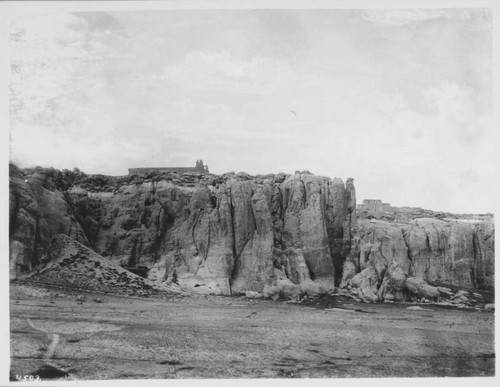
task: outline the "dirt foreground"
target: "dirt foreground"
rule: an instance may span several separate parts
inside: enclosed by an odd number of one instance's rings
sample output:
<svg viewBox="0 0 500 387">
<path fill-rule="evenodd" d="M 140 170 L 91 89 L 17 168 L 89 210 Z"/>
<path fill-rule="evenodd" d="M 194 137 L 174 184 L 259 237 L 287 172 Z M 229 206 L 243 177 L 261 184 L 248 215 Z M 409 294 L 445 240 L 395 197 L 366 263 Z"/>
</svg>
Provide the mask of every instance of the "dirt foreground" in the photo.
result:
<svg viewBox="0 0 500 387">
<path fill-rule="evenodd" d="M 338 300 L 342 307 L 314 307 L 313 303 L 306 305 L 231 297 L 196 296 L 176 297 L 160 301 L 126 298 L 97 294 L 87 294 L 11 284 L 10 293 L 11 380 L 28 375 L 46 380 L 154 379 L 175 378 L 283 378 L 288 377 L 311 378 L 467 376 L 493 376 L 495 372 L 494 333 L 494 312 L 490 310 L 465 310 L 428 305 L 418 305 L 423 309 L 407 309 L 411 304 L 359 304 L 345 300 Z"/>
</svg>

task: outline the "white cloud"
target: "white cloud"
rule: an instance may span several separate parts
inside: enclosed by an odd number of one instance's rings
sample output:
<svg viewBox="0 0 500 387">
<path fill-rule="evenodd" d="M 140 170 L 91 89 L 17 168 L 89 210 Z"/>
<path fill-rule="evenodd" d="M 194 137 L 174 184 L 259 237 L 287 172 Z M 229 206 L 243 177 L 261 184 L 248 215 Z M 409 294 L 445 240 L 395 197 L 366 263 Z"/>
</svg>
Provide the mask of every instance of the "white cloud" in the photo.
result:
<svg viewBox="0 0 500 387">
<path fill-rule="evenodd" d="M 95 52 L 88 50 L 91 45 L 87 47 L 87 24 L 84 19 L 65 13 L 26 18 L 15 18 L 11 26 L 10 46 L 12 71 L 10 90 L 11 118 L 11 153 L 13 160 L 23 164 L 53 166 L 64 168 L 86 165 L 95 170 L 98 165 L 103 163 L 97 158 L 117 151 L 111 138 L 114 132 L 113 97 L 99 73 L 94 72 L 94 64 L 87 61 L 91 58 L 95 58 Z"/>
<path fill-rule="evenodd" d="M 22 65 L 14 75 L 13 101 L 22 103 L 22 109 L 14 111 L 12 123 L 12 159 L 64 168 L 77 166 L 90 173 L 125 173 L 127 167 L 149 164 L 189 164 L 202 157 L 213 171 L 242 170 L 252 173 L 309 169 L 316 174 L 355 178 L 360 198 L 371 196 L 401 204 L 419 205 L 446 210 L 447 200 L 459 186 L 464 198 L 453 198 L 454 208 L 467 207 L 466 197 L 474 197 L 474 190 L 487 191 L 487 177 L 495 175 L 491 160 L 495 153 L 491 120 L 488 73 L 491 69 L 488 18 L 467 19 L 481 14 L 444 10 L 419 11 L 407 10 L 370 11 L 364 14 L 365 22 L 359 22 L 361 11 L 322 13 L 295 11 L 298 20 L 282 30 L 279 23 L 280 10 L 261 13 L 271 27 L 264 33 L 256 15 L 239 15 L 247 24 L 228 40 L 218 36 L 236 30 L 229 17 L 211 19 L 221 11 L 186 13 L 182 29 L 164 21 L 175 18 L 169 13 L 158 15 L 155 24 L 141 13 L 123 13 L 123 39 L 91 30 L 92 18 L 76 18 L 70 14 L 41 20 L 18 21 L 14 30 L 26 29 L 25 36 L 13 36 L 12 48 L 15 65 Z M 297 36 L 309 42 L 298 52 L 280 50 L 284 46 L 296 47 Z M 196 26 L 196 37 L 183 38 Z M 484 28 L 471 35 L 473 26 Z M 129 30 L 128 17 L 136 29 Z M 345 16 L 346 23 L 333 22 Z M 234 41 L 246 40 L 241 46 Z M 433 23 L 418 23 L 434 19 Z"/>
<path fill-rule="evenodd" d="M 423 92 L 424 98 L 424 102 L 427 106 L 436 110 L 440 114 L 459 123 L 463 123 L 470 122 L 474 117 L 474 91 L 470 86 L 463 84 L 459 84 L 445 81 L 436 87 L 430 88 Z"/>
<path fill-rule="evenodd" d="M 12 21 L 10 32 L 10 57 L 12 69 L 11 88 L 11 111 L 13 120 L 21 120 L 37 122 L 46 122 L 53 119 L 52 102 L 66 93 L 76 63 L 88 55 L 83 49 L 86 25 L 83 20 L 67 13 L 59 13 L 27 18 L 17 18 Z"/>
<path fill-rule="evenodd" d="M 70 13 L 64 13 L 49 13 L 35 17 L 16 17 L 11 19 L 10 32 L 10 40 L 14 47 L 12 53 L 15 59 L 21 59 L 26 60 L 33 59 L 34 56 L 39 59 L 67 57 L 78 52 L 83 48 L 81 43 L 82 35 L 85 31 L 87 27 L 85 20 Z M 62 46 L 66 47 L 62 50 Z"/>
<path fill-rule="evenodd" d="M 464 20 L 468 20 L 472 17 L 470 12 L 478 12 L 474 10 L 462 9 L 434 9 L 430 8 L 424 9 L 382 9 L 364 10 L 362 18 L 369 21 L 383 25 L 392 26 L 402 26 L 409 23 L 441 18 L 451 19 L 452 18 Z"/>
<path fill-rule="evenodd" d="M 186 55 L 182 61 L 169 66 L 165 69 L 163 78 L 170 84 L 189 90 L 221 91 L 237 93 L 245 93 L 266 94 L 276 92 L 294 80 L 294 74 L 292 70 L 287 64 L 276 59 L 260 56 L 256 56 L 248 60 L 234 56 L 227 52 L 191 52 Z"/>
<path fill-rule="evenodd" d="M 436 115 L 435 119 L 438 121 L 442 131 L 446 132 L 447 140 L 455 140 L 467 143 L 476 142 L 481 139 L 482 134 L 486 129 L 487 117 L 478 115 L 475 105 L 478 98 L 472 88 L 465 84 L 459 84 L 445 81 L 435 87 L 424 90 L 423 94 L 424 100 L 424 104 L 433 110 Z"/>
</svg>

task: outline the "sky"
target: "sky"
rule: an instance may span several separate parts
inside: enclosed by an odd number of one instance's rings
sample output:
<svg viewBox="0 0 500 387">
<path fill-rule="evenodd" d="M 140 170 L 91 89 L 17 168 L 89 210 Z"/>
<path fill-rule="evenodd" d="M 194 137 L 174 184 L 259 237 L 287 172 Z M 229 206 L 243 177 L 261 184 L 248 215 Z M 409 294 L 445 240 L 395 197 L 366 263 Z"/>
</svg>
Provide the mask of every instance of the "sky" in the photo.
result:
<svg viewBox="0 0 500 387">
<path fill-rule="evenodd" d="M 43 15 L 15 14 L 9 23 L 10 77 L 10 160 L 22 167 L 37 165 L 62 169 L 78 168 L 87 173 L 123 175 L 132 167 L 192 166 L 201 158 L 214 174 L 240 170 L 253 174 L 305 171 L 330 177 L 354 178 L 358 200 L 379 199 L 397 206 L 407 205 L 460 213 L 492 212 L 498 194 L 492 186 L 497 170 L 498 137 L 493 124 L 492 10 L 485 8 L 427 9 L 257 9 L 58 12 L 48 9 Z"/>
</svg>

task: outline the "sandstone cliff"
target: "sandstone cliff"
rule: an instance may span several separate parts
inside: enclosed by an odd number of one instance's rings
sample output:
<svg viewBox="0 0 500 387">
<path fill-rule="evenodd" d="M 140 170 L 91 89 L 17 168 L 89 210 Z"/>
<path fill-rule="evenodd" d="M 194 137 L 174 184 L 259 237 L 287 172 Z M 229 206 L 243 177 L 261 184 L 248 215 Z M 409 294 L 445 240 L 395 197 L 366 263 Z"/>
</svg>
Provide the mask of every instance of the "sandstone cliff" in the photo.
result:
<svg viewBox="0 0 500 387">
<path fill-rule="evenodd" d="M 348 289 L 366 301 L 406 300 L 417 297 L 434 298 L 447 292 L 446 287 L 451 285 L 474 289 L 492 289 L 494 285 L 494 225 L 492 216 L 460 216 L 417 209 L 407 209 L 374 218 L 362 212 L 356 217 L 356 196 L 353 181 L 314 176 L 308 172 L 251 176 L 244 173 L 219 175 L 192 173 L 151 173 L 147 175 L 115 177 L 39 168 L 23 170 L 10 166 L 10 278 L 20 277 L 54 258 L 50 253 L 51 240 L 59 234 L 67 235 L 114 263 L 132 269 L 141 267 L 154 284 L 178 283 L 183 290 L 214 294 L 260 292 L 272 297 L 298 298 L 302 294 L 317 294 L 338 286 Z"/>
<path fill-rule="evenodd" d="M 492 216 L 455 216 L 450 219 L 427 210 L 424 217 L 396 214 L 385 219 L 358 219 L 356 229 L 353 229 L 353 244 L 350 255 L 344 266 L 342 286 L 350 289 L 363 299 L 373 301 L 394 300 L 403 300 L 413 297 L 436 298 L 447 290 L 442 288 L 451 285 L 473 289 L 486 289 L 490 290 L 494 288 L 494 225 Z"/>
<path fill-rule="evenodd" d="M 147 266 L 150 280 L 160 283 L 178 282 L 183 289 L 218 294 L 249 291 L 265 292 L 269 295 L 310 293 L 331 289 L 341 278 L 343 264 L 351 249 L 351 227 L 355 205 L 355 191 L 351 178 L 344 184 L 342 180 L 316 176 L 309 173 L 283 174 L 252 177 L 244 173 L 219 176 L 193 173 L 114 177 L 38 168 L 21 171 L 11 165 L 10 200 L 10 241 L 11 278 L 28 271 L 40 263 L 51 259 L 48 251 L 52 238 L 58 234 L 65 234 L 90 247 L 98 254 L 124 266 Z"/>
<path fill-rule="evenodd" d="M 27 175 L 11 164 L 10 169 L 9 215 L 10 271 L 11 278 L 15 278 L 17 271 L 28 272 L 41 263 L 50 245 L 52 236 L 59 234 L 65 234 L 88 246 L 88 241 L 82 228 L 76 218 L 73 209 L 66 199 L 64 192 L 60 190 L 51 175 L 55 170 L 45 170 L 41 169 L 33 170 Z"/>
</svg>

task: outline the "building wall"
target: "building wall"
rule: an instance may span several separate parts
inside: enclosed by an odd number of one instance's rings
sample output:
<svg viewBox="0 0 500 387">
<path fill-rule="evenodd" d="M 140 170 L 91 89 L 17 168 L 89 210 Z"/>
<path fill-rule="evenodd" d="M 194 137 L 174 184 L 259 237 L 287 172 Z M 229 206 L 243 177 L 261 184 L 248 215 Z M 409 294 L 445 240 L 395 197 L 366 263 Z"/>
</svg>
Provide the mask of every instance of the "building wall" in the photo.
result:
<svg viewBox="0 0 500 387">
<path fill-rule="evenodd" d="M 361 209 L 381 214 L 385 212 L 391 212 L 395 211 L 395 208 L 390 205 L 390 203 L 383 203 L 381 200 L 377 199 L 365 199 L 364 201 L 363 199 L 363 204 L 358 205 L 358 207 L 361 211 Z"/>
<path fill-rule="evenodd" d="M 365 199 L 363 202 L 363 207 L 368 210 L 372 211 L 379 212 L 383 210 L 382 201 L 377 199 Z"/>
</svg>

